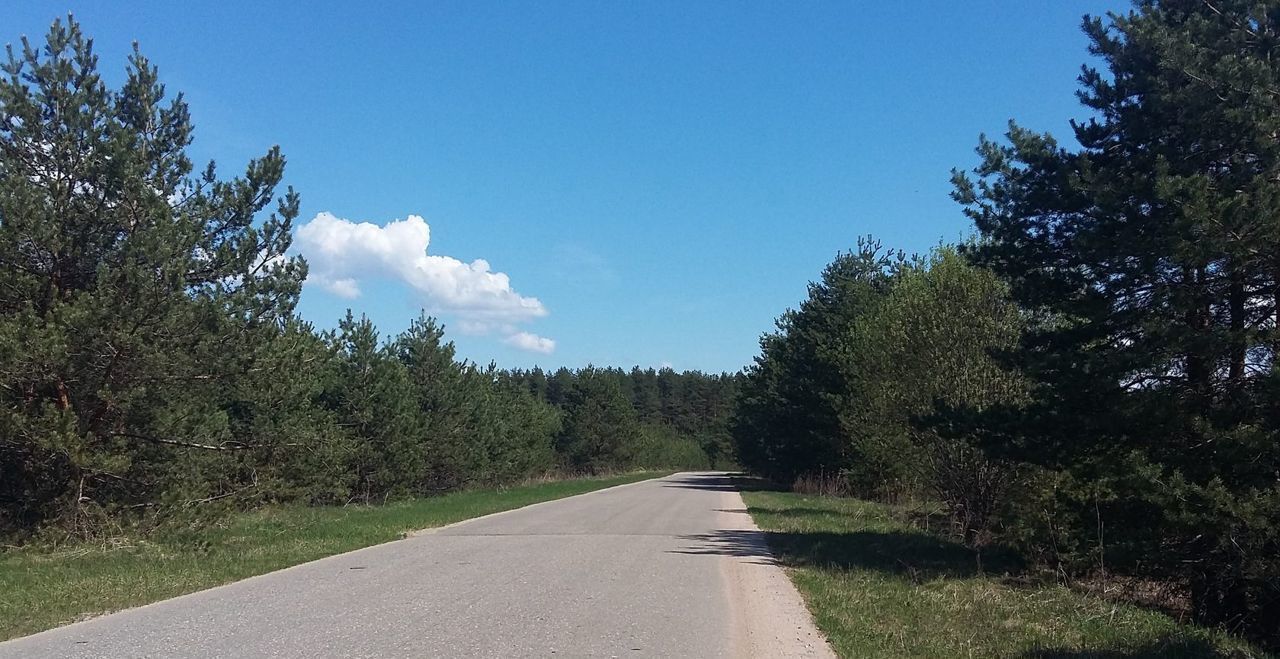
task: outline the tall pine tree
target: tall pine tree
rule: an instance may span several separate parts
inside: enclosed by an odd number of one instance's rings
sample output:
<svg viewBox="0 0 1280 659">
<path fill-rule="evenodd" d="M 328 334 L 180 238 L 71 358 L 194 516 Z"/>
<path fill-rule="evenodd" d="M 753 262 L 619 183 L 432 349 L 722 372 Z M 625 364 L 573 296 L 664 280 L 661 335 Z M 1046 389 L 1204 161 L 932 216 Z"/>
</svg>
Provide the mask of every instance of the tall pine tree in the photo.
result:
<svg viewBox="0 0 1280 659">
<path fill-rule="evenodd" d="M 23 40 L 19 53 L 11 49 L 0 80 L 0 398 L 0 511 L 0 526 L 25 525 L 54 516 L 87 533 L 93 512 L 154 503 L 153 496 L 184 476 L 182 470 L 154 468 L 157 463 L 199 453 L 266 450 L 281 439 L 236 433 L 237 402 L 227 397 L 223 383 L 255 369 L 256 347 L 275 339 L 289 319 L 306 270 L 302 261 L 285 257 L 299 198 L 291 191 L 275 198 L 285 165 L 278 148 L 251 162 L 241 177 L 220 181 L 211 164 L 197 177 L 184 151 L 193 139 L 188 110 L 180 95 L 168 101 L 154 66 L 134 49 L 122 88 L 112 91 L 101 80 L 91 42 L 71 19 L 54 22 L 42 48 Z M 275 212 L 262 213 L 276 200 Z"/>
<path fill-rule="evenodd" d="M 1009 280 L 1016 298 L 1039 319 L 1017 358 L 1036 385 L 1033 404 L 1014 423 L 1012 455 L 1063 470 L 1088 485 L 1079 495 L 1082 518 L 1125 529 L 1106 549 L 1108 566 L 1123 566 L 1189 581 L 1200 618 L 1280 632 L 1280 451 L 1276 363 L 1280 304 L 1280 3 L 1249 0 L 1148 0 L 1128 14 L 1086 19 L 1084 28 L 1106 69 L 1084 68 L 1079 96 L 1093 116 L 1074 125 L 1079 151 L 1060 146 L 1052 137 L 1012 125 L 1004 145 L 983 139 L 974 177 L 956 173 L 956 195 L 986 239 L 973 254 Z"/>
</svg>

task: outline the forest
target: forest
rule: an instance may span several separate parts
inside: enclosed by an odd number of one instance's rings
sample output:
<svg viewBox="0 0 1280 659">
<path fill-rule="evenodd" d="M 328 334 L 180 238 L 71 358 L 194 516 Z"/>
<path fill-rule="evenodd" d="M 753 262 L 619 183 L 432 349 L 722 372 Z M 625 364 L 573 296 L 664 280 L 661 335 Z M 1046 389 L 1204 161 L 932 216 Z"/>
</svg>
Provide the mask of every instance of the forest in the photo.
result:
<svg viewBox="0 0 1280 659">
<path fill-rule="evenodd" d="M 1280 8 L 1273 3 L 1141 2 L 1134 13 L 1086 20 L 1084 29 L 1103 68 L 1083 67 L 1078 96 L 1089 118 L 1073 122 L 1075 146 L 1011 122 L 1003 139 L 980 138 L 976 166 L 953 172 L 954 198 L 978 230 L 970 241 L 913 257 L 867 239 L 836 257 L 809 288 L 808 297 L 761 339 L 761 354 L 746 372 L 732 424 L 741 465 L 785 484 L 888 501 L 927 499 L 946 506 L 953 536 L 975 548 L 1010 548 L 1065 578 L 1098 573 L 1143 580 L 1185 593 L 1195 619 L 1280 644 L 1280 308 L 1280 39 Z"/>
<path fill-rule="evenodd" d="M 635 368 L 505 369 L 459 359 L 439 320 L 423 314 L 400 334 L 384 335 L 366 318 L 349 312 L 333 329 L 321 329 L 295 312 L 308 265 L 289 251 L 300 197 L 284 184 L 285 156 L 274 148 L 229 177 L 188 159 L 193 127 L 184 97 L 167 92 L 154 65 L 135 48 L 118 90 L 103 82 L 91 42 L 74 21 L 56 22 L 45 43 L 12 50 L 0 82 L 0 536 L 12 544 L 137 533 L 275 503 L 367 504 L 567 474 L 604 474 L 640 468 L 739 468 L 788 487 L 891 502 L 938 501 L 955 539 L 983 552 L 1010 551 L 1065 580 L 1101 574 L 1159 584 L 1185 594 L 1195 620 L 1280 646 L 1280 127 L 1280 6 L 1268 2 L 1140 1 L 1133 12 L 1084 21 L 1093 60 L 1078 76 L 1082 118 L 1065 141 L 1011 122 L 1000 138 L 979 137 L 976 162 L 951 172 L 954 201 L 975 229 L 968 240 L 909 255 L 868 236 L 827 264 L 802 301 L 760 339 L 760 355 L 740 374 L 712 374 Z"/>
</svg>

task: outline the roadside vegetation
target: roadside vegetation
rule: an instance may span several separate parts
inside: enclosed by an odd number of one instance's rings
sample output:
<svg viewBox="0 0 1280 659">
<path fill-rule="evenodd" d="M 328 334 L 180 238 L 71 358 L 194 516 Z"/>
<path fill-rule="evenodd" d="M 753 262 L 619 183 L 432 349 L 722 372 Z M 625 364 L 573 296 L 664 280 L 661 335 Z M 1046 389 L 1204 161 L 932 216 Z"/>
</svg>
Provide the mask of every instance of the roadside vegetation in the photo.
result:
<svg viewBox="0 0 1280 659">
<path fill-rule="evenodd" d="M 271 506 L 227 516 L 210 525 L 187 528 L 171 528 L 143 537 L 118 537 L 102 542 L 53 547 L 33 546 L 0 553 L 0 640 L 21 636 L 82 619 L 208 588 L 340 553 L 401 538 L 405 533 L 613 486 L 661 476 L 669 472 L 638 472 L 624 475 L 524 484 L 502 489 L 466 491 L 372 506 Z"/>
<path fill-rule="evenodd" d="M 851 498 L 759 491 L 743 493 L 749 513 L 768 536 L 770 546 L 787 568 L 815 617 L 815 622 L 841 657 L 930 658 L 976 657 L 1042 659 L 1123 657 L 1127 659 L 1264 657 L 1263 651 L 1221 631 L 1183 623 L 1165 613 L 1059 584 L 1053 574 L 1038 574 L 1007 551 L 978 551 L 955 540 L 923 528 L 928 509 L 881 504 Z"/>
<path fill-rule="evenodd" d="M 938 501 L 956 555 L 1006 547 L 1065 585 L 1094 584 L 1112 593 L 1147 584 L 1132 600 L 1184 611 L 1189 619 L 1280 650 L 1280 256 L 1280 3 L 1245 0 L 1193 2 L 1149 0 L 1122 14 L 1083 21 L 1094 63 L 1078 76 L 1084 116 L 1067 142 L 1011 123 L 1003 139 L 979 138 L 977 166 L 953 173 L 954 198 L 978 230 L 972 240 L 909 256 L 869 238 L 836 258 L 809 287 L 809 296 L 761 339 L 761 353 L 742 381 L 732 428 L 741 465 L 773 481 L 888 503 Z M 1064 589 L 1044 590 L 1042 601 L 983 577 L 908 591 L 911 597 L 937 599 L 936 608 L 902 612 L 903 634 L 962 628 L 981 640 L 983 616 L 1011 623 L 1010 637 L 1049 642 L 1052 629 L 1075 635 L 1105 656 L 1128 656 L 1130 641 L 1109 649 L 1091 614 L 1073 613 Z M 802 576 L 826 625 L 860 601 L 872 572 L 846 569 L 825 580 Z M 1162 655 L 1159 619 L 1126 612 L 1124 619 L 1151 630 L 1126 637 Z M 856 560 L 860 547 L 836 538 L 822 548 L 826 561 Z M 885 554 L 910 553 L 920 536 L 904 531 L 882 539 Z M 847 512 L 867 516 L 878 507 L 850 502 Z M 814 509 L 817 522 L 847 523 Z M 1025 619 L 1009 608 L 1029 607 Z M 990 607 L 977 595 L 990 590 Z"/>
</svg>

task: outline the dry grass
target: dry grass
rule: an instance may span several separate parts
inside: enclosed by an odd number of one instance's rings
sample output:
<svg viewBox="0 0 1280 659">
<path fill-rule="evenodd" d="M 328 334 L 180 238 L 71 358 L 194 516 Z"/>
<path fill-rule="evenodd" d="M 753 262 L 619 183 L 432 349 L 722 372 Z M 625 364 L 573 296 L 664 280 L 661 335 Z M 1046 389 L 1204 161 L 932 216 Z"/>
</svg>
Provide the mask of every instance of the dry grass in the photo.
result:
<svg viewBox="0 0 1280 659">
<path fill-rule="evenodd" d="M 845 496 L 849 494 L 847 479 L 837 474 L 821 473 L 805 474 L 798 477 L 792 485 L 791 490 L 796 493 L 821 496 L 836 497 Z"/>
</svg>

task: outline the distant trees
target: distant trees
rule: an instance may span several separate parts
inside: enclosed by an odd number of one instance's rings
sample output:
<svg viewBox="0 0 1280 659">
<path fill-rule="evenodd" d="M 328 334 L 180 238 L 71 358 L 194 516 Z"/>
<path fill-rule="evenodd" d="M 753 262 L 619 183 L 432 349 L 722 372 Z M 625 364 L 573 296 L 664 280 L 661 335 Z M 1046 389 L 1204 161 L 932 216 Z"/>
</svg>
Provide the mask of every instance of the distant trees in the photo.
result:
<svg viewBox="0 0 1280 659">
<path fill-rule="evenodd" d="M 816 471 L 840 475 L 853 490 L 876 497 L 927 496 L 948 505 L 959 536 L 976 545 L 995 538 L 1067 574 L 1102 569 L 1174 584 L 1189 593 L 1195 616 L 1280 645 L 1280 328 L 1280 67 L 1280 6 L 1276 2 L 1144 0 L 1129 14 L 1085 20 L 1084 29 L 1106 70 L 1083 69 L 1079 98 L 1094 116 L 1074 125 L 1077 150 L 1012 123 L 1005 141 L 980 140 L 980 164 L 970 173 L 954 172 L 955 196 L 979 230 L 974 243 L 887 263 L 866 247 L 836 258 L 798 310 L 785 313 L 743 381 L 733 428 L 742 464 L 784 482 Z"/>
<path fill-rule="evenodd" d="M 563 466 L 574 470 L 605 471 L 624 465 L 647 467 L 723 468 L 735 465 L 728 425 L 738 380 L 735 375 L 634 368 L 629 372 L 616 368 L 588 367 L 580 370 L 558 369 L 549 376 L 540 369 L 512 372 L 509 379 L 562 412 L 563 426 L 556 436 L 556 444 Z"/>
<path fill-rule="evenodd" d="M 185 153 L 193 131 L 181 95 L 169 100 L 153 66 L 135 50 L 122 89 L 110 91 L 101 81 L 90 42 L 74 21 L 54 22 L 43 48 L 28 43 L 5 64 L 0 86 L 0 537 L 19 540 L 39 532 L 85 538 L 116 532 L 125 524 L 145 527 L 186 522 L 221 510 L 272 502 L 361 503 L 511 482 L 534 476 L 652 467 L 706 467 L 727 461 L 725 426 L 734 380 L 728 376 L 615 369 L 509 372 L 460 361 L 436 320 L 422 316 L 396 337 L 383 337 L 368 319 L 348 314 L 333 331 L 319 332 L 293 314 L 307 265 L 286 255 L 299 199 L 291 190 L 277 194 L 285 162 L 277 148 L 250 163 L 241 177 L 219 180 L 212 165 L 195 175 Z"/>
<path fill-rule="evenodd" d="M 557 448 L 572 468 L 592 472 L 608 471 L 617 468 L 627 458 L 623 451 L 637 442 L 640 430 L 639 420 L 634 409 L 626 398 L 617 380 L 594 368 L 589 368 L 577 373 L 573 383 L 566 395 L 564 406 L 564 427 L 557 439 Z"/>
</svg>

